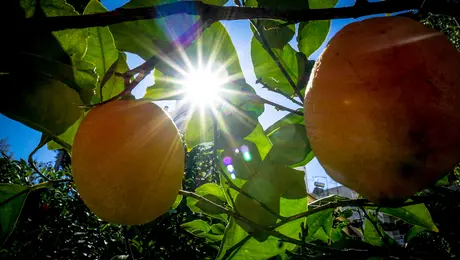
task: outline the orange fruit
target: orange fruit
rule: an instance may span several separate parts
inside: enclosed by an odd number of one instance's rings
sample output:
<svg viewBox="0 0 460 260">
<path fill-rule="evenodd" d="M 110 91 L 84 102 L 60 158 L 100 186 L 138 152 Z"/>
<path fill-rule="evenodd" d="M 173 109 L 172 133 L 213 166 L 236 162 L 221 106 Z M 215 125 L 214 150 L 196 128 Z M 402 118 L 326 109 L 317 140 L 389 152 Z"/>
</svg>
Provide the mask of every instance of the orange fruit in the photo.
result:
<svg viewBox="0 0 460 260">
<path fill-rule="evenodd" d="M 318 160 L 333 179 L 351 188 L 371 200 L 375 201 L 405 197 L 425 188 L 450 171 L 460 159 L 460 54 L 444 35 L 413 20 L 401 17 L 383 17 L 369 19 L 347 25 L 332 38 L 315 64 L 307 89 L 305 100 L 305 118 L 307 132 L 311 146 Z"/>
<path fill-rule="evenodd" d="M 169 116 L 158 106 L 148 101 L 118 100 L 91 109 L 83 120 L 76 134 L 72 150 L 72 166 L 74 182 L 81 197 L 90 210 L 102 219 L 113 223 L 131 225 L 147 223 L 153 220 L 168 210 L 174 202 L 181 186 L 184 170 L 184 148 L 177 128 Z"/>
</svg>

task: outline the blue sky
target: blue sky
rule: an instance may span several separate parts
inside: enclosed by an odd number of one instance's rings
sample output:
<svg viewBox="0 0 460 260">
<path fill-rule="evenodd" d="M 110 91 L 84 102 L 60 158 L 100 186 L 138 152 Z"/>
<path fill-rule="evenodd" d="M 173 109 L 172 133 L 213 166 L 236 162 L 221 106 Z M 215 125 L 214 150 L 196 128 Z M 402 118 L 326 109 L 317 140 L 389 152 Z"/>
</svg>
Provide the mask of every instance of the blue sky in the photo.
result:
<svg viewBox="0 0 460 260">
<path fill-rule="evenodd" d="M 299 108 L 283 97 L 277 94 L 268 91 L 255 84 L 256 79 L 253 70 L 250 54 L 250 43 L 252 36 L 248 21 L 225 21 L 223 23 L 231 37 L 237 51 L 240 62 L 247 82 L 254 87 L 257 93 L 265 98 L 275 102 L 294 109 Z M 14 154 L 16 158 L 27 158 L 30 152 L 35 148 L 39 141 L 41 134 L 38 132 L 0 114 L 0 138 L 7 138 L 8 142 L 11 146 L 11 150 Z M 315 159 L 307 165 L 308 180 L 310 191 L 313 187 L 313 180 L 316 178 L 323 183 L 326 179 L 329 187 L 336 186 L 335 182 L 327 176 L 323 169 L 316 159 Z M 285 112 L 276 111 L 273 107 L 265 105 L 265 111 L 259 119 L 263 127 L 267 127 L 286 114 Z M 54 160 L 54 152 L 48 150 L 45 146 L 37 152 L 34 159 L 45 162 Z M 329 39 L 342 27 L 352 21 L 352 19 L 342 19 L 333 21 L 328 37 Z M 146 87 L 152 84 L 154 78 L 150 77 L 145 80 L 134 90 L 133 94 L 137 97 L 143 97 Z M 126 0 L 102 0 L 102 3 L 109 9 L 117 8 L 127 2 Z M 128 54 L 128 63 L 130 67 L 135 67 L 143 61 L 135 55 Z M 353 5 L 354 0 L 340 0 L 336 7 Z M 321 48 L 310 57 L 310 59 L 315 59 L 323 48 L 325 44 Z M 292 42 L 292 46 L 296 49 L 295 37 Z M 161 105 L 168 104 L 163 102 Z"/>
</svg>

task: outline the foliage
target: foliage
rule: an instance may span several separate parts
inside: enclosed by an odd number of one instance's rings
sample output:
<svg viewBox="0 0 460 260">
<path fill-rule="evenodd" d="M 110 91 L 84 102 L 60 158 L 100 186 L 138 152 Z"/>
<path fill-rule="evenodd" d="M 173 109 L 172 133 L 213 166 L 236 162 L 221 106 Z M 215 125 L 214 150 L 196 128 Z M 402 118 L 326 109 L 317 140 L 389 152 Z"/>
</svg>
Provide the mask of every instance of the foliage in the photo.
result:
<svg viewBox="0 0 460 260">
<path fill-rule="evenodd" d="M 235 47 L 225 28 L 218 20 L 231 17 L 213 17 L 216 13 L 198 12 L 227 4 L 226 0 L 208 0 L 201 4 L 183 1 L 132 0 L 119 10 L 107 15 L 107 9 L 97 0 L 22 0 L 5 2 L 3 10 L 10 11 L 12 26 L 5 28 L 8 41 L 2 41 L 0 48 L 9 52 L 0 62 L 0 85 L 6 98 L 0 105 L 1 113 L 43 133 L 42 144 L 59 151 L 57 165 L 36 165 L 34 161 L 12 160 L 3 141 L 1 148 L 5 153 L 0 159 L 0 257 L 71 259 L 109 259 L 113 257 L 141 259 L 330 259 L 386 257 L 403 259 L 413 255 L 422 258 L 458 255 L 460 228 L 449 220 L 458 210 L 458 186 L 457 171 L 438 187 L 418 194 L 409 200 L 390 205 L 377 205 L 363 199 L 352 200 L 335 195 L 318 200 L 307 194 L 303 172 L 295 168 L 304 165 L 314 158 L 305 129 L 302 102 L 314 61 L 307 59 L 325 42 L 333 16 L 329 9 L 336 5 L 336 0 L 298 1 L 248 0 L 234 2 L 249 7 L 265 7 L 270 16 L 282 11 L 292 15 L 302 8 L 327 9 L 313 20 L 304 19 L 297 27 L 287 15 L 268 20 L 249 20 L 253 32 L 250 54 L 258 82 L 266 89 L 290 99 L 298 109 L 292 109 L 261 98 L 245 80 Z M 221 104 L 211 107 L 213 111 L 193 111 L 183 131 L 187 151 L 182 190 L 171 210 L 153 222 L 143 225 L 126 227 L 103 222 L 87 209 L 71 181 L 72 176 L 69 155 L 78 126 L 90 107 L 119 98 L 131 98 L 128 94 L 152 69 L 155 83 L 148 88 L 144 98 L 152 101 L 183 99 L 184 87 L 176 82 L 183 79 L 180 72 L 209 59 L 232 79 L 222 86 L 225 95 Z M 447 34 L 458 48 L 458 29 L 455 18 L 431 15 L 426 22 Z M 264 112 L 264 103 L 289 112 L 265 130 L 257 119 Z M 126 52 L 137 54 L 146 61 L 141 67 L 129 70 Z M 399 245 L 386 233 L 393 229 L 406 230 L 406 245 Z M 141 19 L 145 13 L 135 13 L 138 7 L 163 8 L 161 12 L 149 11 L 148 15 L 166 15 L 155 19 Z M 400 220 L 393 226 L 382 223 L 378 217 L 383 212 Z M 232 15 L 246 14 L 259 10 L 242 7 Z M 396 1 L 387 1 L 385 10 L 399 10 Z M 189 9 L 181 11 L 161 4 L 178 4 Z M 369 14 L 382 4 L 369 3 Z"/>
</svg>

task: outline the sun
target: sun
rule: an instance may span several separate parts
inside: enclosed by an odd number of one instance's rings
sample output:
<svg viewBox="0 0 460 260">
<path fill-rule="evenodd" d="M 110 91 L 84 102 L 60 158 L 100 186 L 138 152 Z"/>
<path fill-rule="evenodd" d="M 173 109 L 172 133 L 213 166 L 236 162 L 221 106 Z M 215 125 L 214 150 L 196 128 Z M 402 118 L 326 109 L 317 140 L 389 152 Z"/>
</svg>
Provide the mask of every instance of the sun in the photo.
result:
<svg viewBox="0 0 460 260">
<path fill-rule="evenodd" d="M 183 81 L 181 82 L 184 88 L 185 96 L 186 101 L 198 106 L 202 107 L 211 106 L 221 101 L 222 87 L 227 81 L 226 76 L 221 73 L 207 69 L 201 68 L 196 69 L 192 69 L 184 75 Z"/>
</svg>

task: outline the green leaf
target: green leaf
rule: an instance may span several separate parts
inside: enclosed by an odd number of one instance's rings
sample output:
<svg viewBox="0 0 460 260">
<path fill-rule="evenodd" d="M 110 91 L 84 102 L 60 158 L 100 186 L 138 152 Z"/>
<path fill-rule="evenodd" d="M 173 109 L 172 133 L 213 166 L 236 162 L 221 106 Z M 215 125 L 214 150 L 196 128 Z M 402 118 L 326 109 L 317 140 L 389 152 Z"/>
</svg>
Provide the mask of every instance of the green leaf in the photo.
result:
<svg viewBox="0 0 460 260">
<path fill-rule="evenodd" d="M 384 245 L 384 241 L 383 243 L 382 239 L 372 223 L 369 219 L 366 219 L 365 222 L 364 227 L 364 231 L 363 233 L 364 237 L 364 241 L 372 245 L 377 246 L 382 246 Z"/>
<path fill-rule="evenodd" d="M 113 257 L 112 256 L 111 260 L 125 260 L 129 258 L 129 255 L 117 255 Z"/>
<path fill-rule="evenodd" d="M 364 230 L 363 234 L 364 238 L 364 241 L 372 245 L 379 246 L 381 246 L 385 244 L 394 245 L 396 244 L 396 241 L 385 232 L 374 215 L 372 215 L 373 211 L 368 210 L 367 212 L 369 217 L 373 220 L 374 223 L 376 223 L 378 230 L 379 228 L 379 233 L 373 223 L 368 219 L 370 218 L 366 218 L 364 225 Z"/>
<path fill-rule="evenodd" d="M 225 227 L 226 228 L 223 224 L 219 223 L 217 224 L 213 224 L 211 227 L 210 233 L 219 235 L 223 235 L 225 231 Z"/>
<path fill-rule="evenodd" d="M 176 209 L 179 205 L 181 203 L 183 196 L 181 195 L 179 195 L 177 196 L 175 201 L 171 207 L 171 209 Z"/>
<path fill-rule="evenodd" d="M 6 240 L 13 230 L 19 217 L 21 211 L 26 199 L 28 194 L 31 190 L 31 186 L 24 186 L 13 184 L 9 184 L 1 183 L 0 187 L 0 240 L 2 243 Z"/>
<path fill-rule="evenodd" d="M 162 72 L 157 69 L 155 69 L 154 73 L 155 83 L 154 85 L 147 87 L 145 96 L 143 97 L 153 101 L 162 100 L 170 100 L 183 99 L 183 95 L 185 92 L 184 87 L 179 86 L 176 84 L 174 84 L 175 80 L 174 78 L 163 74 Z"/>
<path fill-rule="evenodd" d="M 165 48 L 173 39 L 167 33 L 168 25 L 172 25 L 173 21 L 172 19 L 184 19 L 184 25 L 191 26 L 193 18 L 187 19 L 185 15 L 174 15 L 166 18 L 143 20 L 122 23 L 111 25 L 109 27 L 115 41 L 116 46 L 118 50 L 137 54 L 145 60 L 157 55 L 160 48 Z M 132 0 L 122 7 L 126 9 L 154 6 L 165 3 L 176 2 L 172 0 L 146 0 Z"/>
<path fill-rule="evenodd" d="M 200 233 L 208 233 L 211 229 L 208 223 L 202 220 L 193 220 L 193 221 L 181 224 L 181 227 L 185 229 L 189 232 L 195 235 L 196 235 Z"/>
<path fill-rule="evenodd" d="M 201 212 L 212 217 L 219 219 L 225 222 L 227 221 L 227 216 L 225 212 L 213 205 L 209 203 L 196 199 L 192 197 L 187 197 L 187 206 L 194 212 Z M 195 189 L 195 193 L 221 206 L 225 206 L 226 198 L 220 186 L 214 183 L 207 183 Z"/>
<path fill-rule="evenodd" d="M 119 59 L 119 53 L 115 46 L 114 40 L 112 35 L 108 27 L 93 27 L 89 29 L 89 37 L 87 41 L 88 45 L 87 51 L 85 57 L 84 55 L 84 60 L 88 61 L 96 65 L 96 72 L 101 79 L 115 62 Z M 88 14 L 101 13 L 108 12 L 105 8 L 99 1 L 95 0 L 91 0 L 85 9 L 84 14 Z M 97 90 L 97 95 L 99 95 L 99 100 L 104 100 L 109 99 L 109 97 L 101 98 L 99 90 Z"/>
<path fill-rule="evenodd" d="M 54 141 L 48 142 L 47 146 L 49 150 L 55 150 L 63 148 L 70 154 L 71 154 L 71 150 L 76 133 L 80 124 L 84 117 L 84 115 L 83 115 L 72 125 L 63 133 L 60 135 L 54 138 Z"/>
<path fill-rule="evenodd" d="M 405 241 L 406 243 L 410 241 L 410 240 L 414 238 L 419 234 L 423 232 L 426 232 L 430 230 L 427 228 L 415 225 L 410 229 L 409 230 L 405 236 Z"/>
<path fill-rule="evenodd" d="M 290 113 L 285 116 L 274 123 L 264 131 L 268 134 L 269 134 L 283 126 L 291 124 L 298 124 L 305 125 L 304 117 L 294 113 Z M 299 111 L 303 112 L 303 109 L 299 109 Z"/>
<path fill-rule="evenodd" d="M 309 8 L 313 9 L 328 8 L 332 8 L 337 4 L 338 0 L 308 0 Z"/>
<path fill-rule="evenodd" d="M 331 24 L 330 20 L 322 20 L 320 21 L 312 21 L 300 23 L 299 30 L 297 38 L 298 44 L 298 49 L 308 57 L 314 52 L 322 45 L 326 38 L 329 32 L 330 24 Z"/>
<path fill-rule="evenodd" d="M 214 131 L 213 122 L 212 118 L 211 111 L 207 111 L 204 113 L 200 113 L 195 111 L 188 120 L 185 133 L 185 143 L 187 147 L 188 151 L 190 151 L 196 146 L 202 143 L 207 142 L 212 142 L 214 139 Z M 183 111 L 184 114 L 188 111 Z"/>
<path fill-rule="evenodd" d="M 93 99 L 93 103 L 98 103 L 109 99 L 116 96 L 123 91 L 125 87 L 124 84 L 124 80 L 122 77 L 115 75 L 116 72 L 123 73 L 129 70 L 127 62 L 127 56 L 124 52 L 119 52 L 117 60 L 114 62 L 106 73 L 103 78 L 107 80 L 102 87 L 102 92 L 103 100 L 100 99 L 100 85 L 96 90 L 97 92 Z"/>
<path fill-rule="evenodd" d="M 293 88 L 285 76 L 281 71 L 278 66 L 257 38 L 253 37 L 251 44 L 251 56 L 255 74 L 257 79 L 262 83 L 270 90 L 279 90 L 287 95 L 292 96 L 294 93 Z M 305 60 L 302 56 L 298 55 L 296 51 L 288 44 L 282 49 L 271 48 L 271 49 L 296 86 L 301 81 L 305 81 L 303 78 L 306 67 Z"/>
<path fill-rule="evenodd" d="M 424 227 L 432 231 L 437 232 L 439 231 L 435 224 L 434 224 L 430 214 L 428 210 L 424 204 L 416 204 L 412 205 L 398 208 L 380 208 L 380 211 L 392 216 L 400 218 L 408 223 L 419 226 Z"/>
<path fill-rule="evenodd" d="M 188 232 L 198 237 L 202 237 L 214 242 L 222 240 L 223 236 L 223 232 L 222 234 L 213 234 L 212 231 L 212 227 L 210 227 L 208 223 L 202 220 L 193 220 L 193 221 L 182 224 L 181 223 L 181 227 L 185 229 Z"/>
<path fill-rule="evenodd" d="M 304 160 L 308 155 L 311 151 L 311 149 L 306 132 L 304 125 L 300 124 L 292 124 L 283 126 L 272 132 L 268 135 L 273 145 L 273 147 L 268 155 L 268 159 L 276 163 L 284 165 L 292 165 L 300 162 Z"/>
<path fill-rule="evenodd" d="M 327 209 L 311 215 L 307 217 L 307 221 L 308 233 L 307 240 L 312 241 L 318 239 L 322 241 L 327 243 L 330 239 L 332 230 L 333 219 L 333 215 L 334 209 Z"/>
<path fill-rule="evenodd" d="M 244 191 L 254 197 L 260 202 L 267 206 L 272 212 L 263 207 L 255 200 L 241 193 L 235 198 L 235 207 L 239 214 L 249 220 L 259 225 L 267 227 L 276 224 L 280 210 L 280 193 L 276 184 L 271 181 L 270 179 L 263 176 L 252 178 L 252 179 L 244 184 L 241 188 Z M 238 220 L 237 223 L 248 232 L 251 233 L 255 231 L 252 226 Z M 268 238 L 268 235 L 264 234 L 255 238 L 261 242 L 262 242 Z M 271 213 L 275 213 L 276 215 Z"/>
<path fill-rule="evenodd" d="M 271 48 L 275 48 L 282 49 L 293 37 L 295 33 L 295 25 L 293 24 L 285 26 L 286 22 L 282 21 L 264 20 L 260 20 L 259 23 L 260 30 L 259 31 L 264 37 Z"/>
<path fill-rule="evenodd" d="M 245 140 L 249 141 L 255 144 L 259 153 L 261 160 L 264 160 L 265 158 L 272 148 L 273 145 L 271 141 L 265 133 L 262 127 L 259 123 L 252 133 L 245 138 Z"/>
<path fill-rule="evenodd" d="M 53 137 L 63 133 L 81 117 L 84 110 L 80 108 L 81 102 L 78 93 L 61 82 L 49 78 L 31 79 L 25 78 L 22 80 L 24 87 L 15 87 L 11 88 L 11 92 L 6 88 L 4 94 L 9 97 L 8 102 L 4 102 L 0 107 L 0 111 L 6 116 L 23 123 L 30 127 Z M 1 85 L 14 86 L 14 84 L 8 84 L 12 79 L 6 79 L 6 82 L 2 80 L 6 78 L 0 76 Z"/>
<path fill-rule="evenodd" d="M 63 133 L 80 117 L 83 111 L 79 107 L 82 103 L 82 99 L 87 100 L 95 86 L 96 74 L 92 72 L 93 65 L 81 60 L 86 51 L 86 39 L 88 35 L 88 29 L 72 29 L 49 33 L 44 32 L 28 24 L 27 26 L 21 23 L 22 18 L 65 15 L 67 16 L 78 15 L 72 6 L 68 5 L 64 0 L 42 1 L 39 9 L 36 5 L 36 1 L 17 1 L 16 12 L 12 12 L 18 22 L 11 34 L 8 41 L 3 42 L 2 46 L 9 50 L 10 54 L 0 61 L 1 72 L 0 81 L 1 86 L 8 86 L 2 94 L 10 98 L 0 105 L 0 112 L 11 118 L 23 123 L 50 136 L 55 136 Z M 27 77 L 23 76 L 27 73 Z"/>
</svg>

